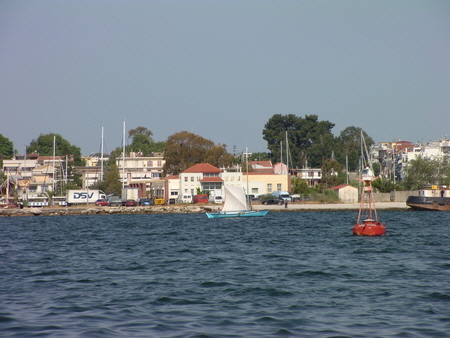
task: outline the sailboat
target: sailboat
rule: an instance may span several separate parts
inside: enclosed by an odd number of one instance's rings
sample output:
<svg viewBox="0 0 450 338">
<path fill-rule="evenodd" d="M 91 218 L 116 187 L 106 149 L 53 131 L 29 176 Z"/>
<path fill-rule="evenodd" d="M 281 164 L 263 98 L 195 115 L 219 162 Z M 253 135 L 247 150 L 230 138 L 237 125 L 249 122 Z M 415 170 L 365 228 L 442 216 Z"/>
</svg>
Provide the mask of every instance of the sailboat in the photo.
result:
<svg viewBox="0 0 450 338">
<path fill-rule="evenodd" d="M 244 188 L 240 187 L 232 186 L 224 186 L 225 194 L 225 201 L 222 210 L 218 212 L 214 213 L 206 213 L 207 217 L 210 218 L 238 217 L 246 217 L 265 216 L 268 212 L 268 210 L 262 210 L 258 211 L 249 209 L 246 196 L 245 195 Z"/>
<path fill-rule="evenodd" d="M 376 208 L 373 194 L 372 181 L 376 179 L 370 161 L 368 161 L 368 152 L 362 132 L 361 133 L 361 156 L 362 164 L 364 165 L 367 158 L 367 164 L 361 172 L 361 176 L 360 181 L 362 181 L 364 185 L 361 191 L 360 202 L 360 208 L 358 212 L 356 224 L 352 228 L 353 235 L 377 236 L 385 234 L 386 230 L 385 225 L 380 222 Z M 363 156 L 365 152 L 366 157 Z"/>
</svg>

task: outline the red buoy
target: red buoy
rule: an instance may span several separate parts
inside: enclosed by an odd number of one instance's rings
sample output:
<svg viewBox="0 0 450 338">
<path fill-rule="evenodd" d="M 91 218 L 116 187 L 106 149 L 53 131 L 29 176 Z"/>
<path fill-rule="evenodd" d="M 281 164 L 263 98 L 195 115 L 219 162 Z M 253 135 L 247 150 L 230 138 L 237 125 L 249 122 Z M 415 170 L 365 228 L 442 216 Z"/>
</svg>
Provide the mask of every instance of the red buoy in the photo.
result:
<svg viewBox="0 0 450 338">
<path fill-rule="evenodd" d="M 364 224 L 359 224 L 357 223 L 352 229 L 352 231 L 354 235 L 358 235 L 375 236 L 384 235 L 386 231 L 384 224 L 375 221 L 371 219 L 367 219 L 362 223 Z"/>
<path fill-rule="evenodd" d="M 376 179 L 376 178 L 371 167 L 368 166 L 361 171 L 361 178 L 359 179 L 364 185 L 361 191 L 360 202 L 360 208 L 357 217 L 356 223 L 352 228 L 353 235 L 377 236 L 385 234 L 386 230 L 385 226 L 380 221 L 376 210 L 372 186 L 372 181 Z M 361 133 L 361 159 L 364 164 L 364 149 L 367 157 L 367 163 L 369 158 L 367 149 L 362 132 Z"/>
</svg>

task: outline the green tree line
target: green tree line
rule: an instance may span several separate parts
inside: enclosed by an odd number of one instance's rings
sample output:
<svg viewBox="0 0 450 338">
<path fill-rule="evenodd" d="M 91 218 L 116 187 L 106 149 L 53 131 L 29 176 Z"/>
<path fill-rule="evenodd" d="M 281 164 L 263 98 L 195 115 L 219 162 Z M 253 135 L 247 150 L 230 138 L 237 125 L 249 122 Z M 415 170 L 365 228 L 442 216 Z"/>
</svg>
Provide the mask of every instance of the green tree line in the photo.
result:
<svg viewBox="0 0 450 338">
<path fill-rule="evenodd" d="M 358 169 L 360 154 L 360 135 L 363 134 L 368 147 L 374 144 L 373 140 L 362 128 L 350 126 L 341 131 L 339 135 L 334 136 L 332 130 L 335 125 L 329 121 L 320 121 L 317 115 L 306 115 L 302 117 L 291 114 L 285 115 L 275 114 L 267 121 L 262 132 L 263 138 L 267 143 L 268 152 L 253 154 L 251 160 L 257 159 L 285 162 L 287 151 L 289 149 L 289 168 L 321 167 L 323 176 L 320 189 L 326 189 L 345 182 L 344 169 L 347 163 L 350 172 Z M 151 131 L 145 127 L 139 126 L 128 131 L 128 139 L 132 141 L 126 145 L 126 153 L 135 152 L 140 153 L 144 156 L 150 156 L 155 152 L 163 152 L 165 160 L 164 174 L 178 174 L 196 163 L 206 162 L 219 167 L 226 167 L 235 164 L 243 164 L 244 159 L 236 153 L 235 147 L 231 155 L 224 144 L 217 144 L 198 135 L 185 131 L 181 131 L 169 136 L 165 142 L 155 142 Z M 388 179 L 381 178 L 374 182 L 374 187 L 382 192 L 405 189 L 416 189 L 430 184 L 450 185 L 450 171 L 448 162 L 442 159 L 418 158 L 407 164 L 405 181 L 395 183 Z M 27 153 L 37 152 L 44 156 L 51 156 L 53 152 L 53 143 L 54 137 L 56 146 L 55 154 L 59 156 L 72 155 L 71 167 L 83 165 L 80 148 L 76 147 L 58 134 L 40 134 L 37 139 L 33 139 L 27 148 Z M 123 147 L 118 147 L 109 154 L 110 160 L 106 168 L 105 179 L 99 186 L 106 192 L 120 193 L 120 189 L 116 182 L 119 176 L 114 160 L 123 154 Z M 0 134 L 0 160 L 12 158 L 17 152 L 9 139 Z M 73 173 L 72 187 L 78 186 L 80 182 Z"/>
</svg>

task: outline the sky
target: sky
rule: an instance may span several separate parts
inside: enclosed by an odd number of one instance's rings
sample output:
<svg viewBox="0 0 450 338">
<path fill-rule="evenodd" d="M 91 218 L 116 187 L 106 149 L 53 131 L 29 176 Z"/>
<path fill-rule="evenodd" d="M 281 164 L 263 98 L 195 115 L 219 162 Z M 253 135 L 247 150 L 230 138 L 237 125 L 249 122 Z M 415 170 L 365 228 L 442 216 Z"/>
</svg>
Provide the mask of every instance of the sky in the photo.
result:
<svg viewBox="0 0 450 338">
<path fill-rule="evenodd" d="M 20 154 L 24 154 L 26 146 L 41 134 L 56 133 L 81 149 L 83 156 L 99 152 L 101 148 L 101 132 L 103 127 L 105 153 L 122 146 L 124 121 L 126 131 L 142 126 L 152 130 L 154 141 L 166 141 L 171 134 L 187 130 L 219 144 L 226 144 L 228 152 L 241 152 L 247 147 L 250 152 L 268 151 L 262 133 L 265 125 L 274 114 L 317 115 L 319 120 L 335 123 L 332 133 L 336 136 L 348 126 L 361 127 L 376 143 L 398 140 L 427 143 L 450 135 L 450 1 L 389 0 L 343 1 L 265 1 L 222 1 L 182 1 L 48 0 L 32 1 L 1 0 L 0 5 L 0 133 L 11 141 Z"/>
</svg>

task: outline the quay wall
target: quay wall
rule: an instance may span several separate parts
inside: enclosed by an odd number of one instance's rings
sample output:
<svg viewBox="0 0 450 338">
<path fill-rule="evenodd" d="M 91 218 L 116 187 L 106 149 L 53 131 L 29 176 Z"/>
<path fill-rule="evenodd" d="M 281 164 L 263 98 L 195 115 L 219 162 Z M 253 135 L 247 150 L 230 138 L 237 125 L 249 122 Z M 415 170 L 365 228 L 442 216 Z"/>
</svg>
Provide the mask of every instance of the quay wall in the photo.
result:
<svg viewBox="0 0 450 338">
<path fill-rule="evenodd" d="M 125 214 L 146 214 L 169 213 L 197 213 L 216 212 L 221 209 L 221 205 L 204 205 L 188 204 L 186 205 L 174 205 L 123 207 L 100 207 L 96 206 L 58 207 L 60 206 L 50 207 L 32 208 L 26 207 L 22 209 L 18 208 L 0 208 L 0 217 L 31 216 L 59 216 L 82 215 L 102 215 Z M 328 204 L 308 203 L 289 203 L 287 206 L 283 205 L 253 205 L 254 210 L 261 210 L 268 209 L 273 212 L 332 211 L 356 211 L 360 207 L 359 203 L 332 203 Z M 405 202 L 381 202 L 376 205 L 378 210 L 408 210 L 409 208 Z"/>
</svg>

